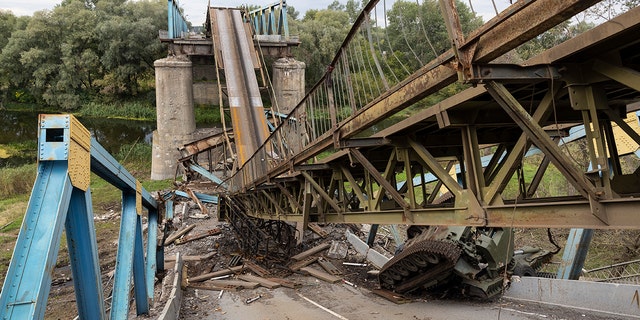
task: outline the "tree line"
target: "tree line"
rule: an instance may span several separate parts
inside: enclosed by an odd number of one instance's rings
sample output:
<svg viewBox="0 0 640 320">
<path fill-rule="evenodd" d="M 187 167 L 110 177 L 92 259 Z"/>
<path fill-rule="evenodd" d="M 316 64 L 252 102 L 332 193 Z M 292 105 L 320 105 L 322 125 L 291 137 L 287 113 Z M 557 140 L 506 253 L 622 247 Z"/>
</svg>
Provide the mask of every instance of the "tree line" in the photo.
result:
<svg viewBox="0 0 640 320">
<path fill-rule="evenodd" d="M 153 62 L 167 55 L 166 47 L 158 40 L 158 31 L 167 29 L 167 9 L 165 0 L 64 0 L 52 10 L 39 11 L 30 17 L 16 17 L 10 12 L 0 10 L 0 101 L 32 102 L 70 111 L 89 101 L 109 102 L 125 99 L 141 99 L 153 102 L 154 71 Z M 378 47 L 384 49 L 389 73 L 402 74 L 430 61 L 451 47 L 437 0 L 414 1 L 410 0 L 397 0 L 384 13 L 384 21 L 373 21 L 372 36 Z M 325 9 L 309 10 L 302 17 L 292 6 L 288 6 L 290 34 L 300 35 L 301 46 L 293 52 L 297 59 L 306 63 L 306 84 L 311 86 L 320 79 L 364 5 L 357 0 L 348 0 L 344 5 L 336 0 Z M 582 20 L 567 21 L 511 52 L 506 58 L 511 62 L 519 62 L 592 27 L 593 17 L 610 17 L 638 4 L 640 0 L 609 0 L 585 13 Z M 466 34 L 484 23 L 463 1 L 456 1 L 462 26 Z"/>
</svg>

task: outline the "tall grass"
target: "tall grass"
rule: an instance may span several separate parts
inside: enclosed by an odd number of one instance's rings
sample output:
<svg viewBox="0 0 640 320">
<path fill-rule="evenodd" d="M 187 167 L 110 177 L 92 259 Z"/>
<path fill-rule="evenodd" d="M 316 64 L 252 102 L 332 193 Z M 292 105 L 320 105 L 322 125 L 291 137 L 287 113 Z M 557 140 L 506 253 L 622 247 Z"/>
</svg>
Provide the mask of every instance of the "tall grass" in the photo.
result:
<svg viewBox="0 0 640 320">
<path fill-rule="evenodd" d="M 110 103 L 90 102 L 81 107 L 75 114 L 79 116 L 109 118 L 121 118 L 139 120 L 156 120 L 156 110 L 154 106 L 151 102 L 143 101 L 126 101 L 124 102 Z"/>
<path fill-rule="evenodd" d="M 22 194 L 30 193 L 34 183 L 37 171 L 37 165 L 34 163 L 16 167 L 8 167 L 0 168 L 0 186 L 0 196 L 2 199 Z"/>
</svg>

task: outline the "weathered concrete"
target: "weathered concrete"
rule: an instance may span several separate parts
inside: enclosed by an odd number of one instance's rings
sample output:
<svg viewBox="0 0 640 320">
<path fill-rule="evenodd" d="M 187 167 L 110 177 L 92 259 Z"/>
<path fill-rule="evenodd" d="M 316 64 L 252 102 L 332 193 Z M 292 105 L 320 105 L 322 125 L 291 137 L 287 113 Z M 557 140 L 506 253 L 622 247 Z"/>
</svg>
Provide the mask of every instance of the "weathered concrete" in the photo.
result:
<svg viewBox="0 0 640 320">
<path fill-rule="evenodd" d="M 195 105 L 219 105 L 219 101 L 218 88 L 217 82 L 213 81 L 209 81 L 205 82 L 193 82 L 193 100 Z M 225 103 L 226 106 L 226 100 Z"/>
<path fill-rule="evenodd" d="M 273 62 L 273 87 L 279 111 L 287 114 L 301 101 L 305 94 L 305 63 L 296 60 L 292 58 L 281 58 Z"/>
<path fill-rule="evenodd" d="M 572 280 L 553 279 L 530 277 L 523 277 L 518 282 L 513 282 L 504 297 L 510 299 L 535 302 L 544 304 L 575 308 L 590 313 L 594 312 L 604 314 L 613 315 L 617 317 L 640 318 L 640 286 L 634 285 L 608 283 Z"/>
<path fill-rule="evenodd" d="M 151 179 L 160 180 L 174 177 L 177 165 L 176 161 L 180 156 L 178 148 L 193 139 L 192 135 L 195 130 L 195 122 L 193 102 L 193 83 L 192 62 L 186 57 L 169 57 L 155 61 L 156 85 L 157 125 L 157 129 L 153 136 L 153 153 Z"/>
</svg>

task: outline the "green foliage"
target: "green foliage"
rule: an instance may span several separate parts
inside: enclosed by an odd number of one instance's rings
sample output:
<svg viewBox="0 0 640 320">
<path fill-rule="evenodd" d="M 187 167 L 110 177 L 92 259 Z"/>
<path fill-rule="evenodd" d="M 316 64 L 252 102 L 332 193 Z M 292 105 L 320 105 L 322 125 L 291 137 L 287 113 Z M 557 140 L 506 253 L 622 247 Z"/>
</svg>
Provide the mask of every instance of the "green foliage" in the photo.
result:
<svg viewBox="0 0 640 320">
<path fill-rule="evenodd" d="M 350 18 L 347 12 L 335 10 L 330 8 L 323 10 L 308 10 L 301 21 L 291 20 L 290 25 L 291 33 L 300 35 L 301 44 L 295 53 L 296 59 L 304 61 L 306 65 L 306 83 L 310 86 L 314 85 L 324 74 L 327 66 L 332 60 L 342 41 L 347 34 L 351 26 L 349 22 Z M 333 8 L 339 8 L 342 6 L 334 3 Z"/>
<path fill-rule="evenodd" d="M 218 106 L 204 105 L 196 105 L 194 109 L 196 123 L 203 124 L 217 124 L 221 123 L 221 118 Z"/>
<path fill-rule="evenodd" d="M 155 0 L 132 1 L 110 0 L 92 1 L 66 0 L 50 11 L 46 10 L 37 12 L 32 17 L 25 21 L 2 12 L 0 16 L 0 39 L 7 39 L 6 44 L 0 40 L 2 51 L 0 58 L 0 88 L 4 93 L 11 92 L 21 93 L 13 99 L 20 102 L 23 97 L 32 97 L 37 102 L 67 110 L 73 110 L 90 100 L 105 97 L 135 96 L 141 93 L 140 82 L 153 76 L 153 61 L 167 54 L 162 45 L 157 39 L 158 30 L 166 28 L 166 2 Z M 13 29 L 9 37 L 2 37 L 9 29 Z"/>
<path fill-rule="evenodd" d="M 75 115 L 82 117 L 120 118 L 140 120 L 156 120 L 156 111 L 152 103 L 144 101 L 133 101 L 126 101 L 110 103 L 92 102 L 83 105 Z"/>
</svg>

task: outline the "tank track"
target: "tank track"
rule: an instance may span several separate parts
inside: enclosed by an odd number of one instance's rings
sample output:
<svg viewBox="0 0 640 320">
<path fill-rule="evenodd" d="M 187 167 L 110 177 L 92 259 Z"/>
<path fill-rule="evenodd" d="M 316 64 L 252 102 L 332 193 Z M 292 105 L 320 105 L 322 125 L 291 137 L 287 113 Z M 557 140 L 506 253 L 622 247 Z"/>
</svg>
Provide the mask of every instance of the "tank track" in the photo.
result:
<svg viewBox="0 0 640 320">
<path fill-rule="evenodd" d="M 385 289 L 394 291 L 400 293 L 406 293 L 422 287 L 429 289 L 445 282 L 453 272 L 453 268 L 461 255 L 461 249 L 455 244 L 451 242 L 426 239 L 424 234 L 412 239 L 411 243 L 407 243 L 407 248 L 387 262 L 380 271 L 378 278 L 381 287 Z"/>
</svg>

